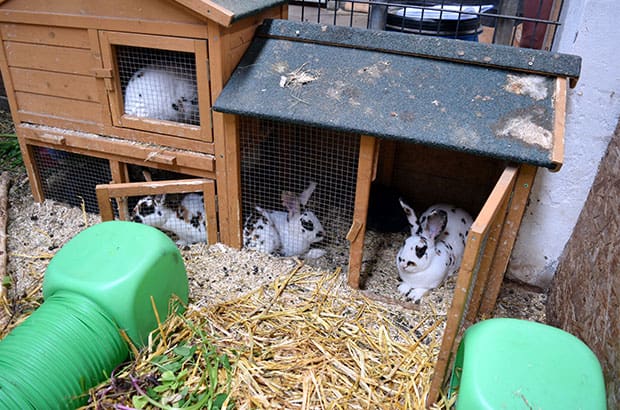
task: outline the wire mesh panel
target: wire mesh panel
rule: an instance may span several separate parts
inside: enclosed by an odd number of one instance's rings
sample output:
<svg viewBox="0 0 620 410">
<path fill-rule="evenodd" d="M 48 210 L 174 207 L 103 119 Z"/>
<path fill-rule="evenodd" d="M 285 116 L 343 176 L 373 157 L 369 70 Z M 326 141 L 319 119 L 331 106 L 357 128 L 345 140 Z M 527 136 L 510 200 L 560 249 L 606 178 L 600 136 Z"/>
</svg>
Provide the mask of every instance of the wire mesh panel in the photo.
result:
<svg viewBox="0 0 620 410">
<path fill-rule="evenodd" d="M 202 179 L 184 179 L 112 184 L 104 184 L 97 186 L 97 194 L 103 220 L 110 220 L 116 217 L 121 220 L 127 220 L 148 225 L 160 229 L 182 246 L 200 242 L 206 242 L 213 243 L 217 241 L 217 226 L 215 206 L 215 194 L 214 181 Z M 121 210 L 120 215 L 115 215 L 114 208 Z"/>
<path fill-rule="evenodd" d="M 326 8 L 317 7 L 316 1 L 301 0 L 294 3 L 289 12 L 290 19 L 327 24 L 351 26 L 452 38 L 464 40 L 487 42 L 539 49 L 550 49 L 560 15 L 562 0 L 365 0 L 329 1 Z"/>
<path fill-rule="evenodd" d="M 359 147 L 359 136 L 279 122 L 242 118 L 240 130 L 240 142 L 242 189 L 242 207 L 244 223 L 244 247 L 278 255 L 314 258 L 321 256 L 340 265 L 347 265 L 348 244 L 345 238 L 353 217 Z"/>
<path fill-rule="evenodd" d="M 200 125 L 196 79 L 195 56 L 191 53 L 130 46 L 117 46 L 115 48 L 122 93 L 124 100 L 124 113 L 131 116 L 177 122 L 194 125 Z"/>
<path fill-rule="evenodd" d="M 38 170 L 43 191 L 45 197 L 51 199 L 74 206 L 80 206 L 84 203 L 86 211 L 94 213 L 99 212 L 95 190 L 96 184 L 107 183 L 111 180 L 109 164 L 107 160 L 44 147 L 34 146 L 33 150 L 35 163 Z"/>
</svg>

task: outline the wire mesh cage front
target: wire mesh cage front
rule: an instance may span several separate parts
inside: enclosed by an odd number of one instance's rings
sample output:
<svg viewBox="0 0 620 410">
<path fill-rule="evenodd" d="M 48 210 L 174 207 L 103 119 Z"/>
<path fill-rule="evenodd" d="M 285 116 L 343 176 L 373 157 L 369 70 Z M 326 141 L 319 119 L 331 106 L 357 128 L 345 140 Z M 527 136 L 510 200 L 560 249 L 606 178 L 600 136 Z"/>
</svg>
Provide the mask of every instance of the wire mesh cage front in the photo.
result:
<svg viewBox="0 0 620 410">
<path fill-rule="evenodd" d="M 360 136 L 280 122 L 242 118 L 240 133 L 242 207 L 244 226 L 244 247 L 283 256 L 297 256 L 309 258 L 324 256 L 324 260 L 343 266 L 347 264 L 348 250 L 346 235 L 353 218 Z"/>
<path fill-rule="evenodd" d="M 200 125 L 195 59 L 192 53 L 128 46 L 116 45 L 115 50 L 122 93 L 124 100 L 124 113 L 131 116 L 170 121 L 194 125 Z"/>
<path fill-rule="evenodd" d="M 74 206 L 79 206 L 83 203 L 87 212 L 95 213 L 99 212 L 95 189 L 97 184 L 108 183 L 111 179 L 111 175 L 108 161 L 103 159 L 44 147 L 34 146 L 33 150 L 35 163 L 38 170 L 44 197 Z"/>
</svg>

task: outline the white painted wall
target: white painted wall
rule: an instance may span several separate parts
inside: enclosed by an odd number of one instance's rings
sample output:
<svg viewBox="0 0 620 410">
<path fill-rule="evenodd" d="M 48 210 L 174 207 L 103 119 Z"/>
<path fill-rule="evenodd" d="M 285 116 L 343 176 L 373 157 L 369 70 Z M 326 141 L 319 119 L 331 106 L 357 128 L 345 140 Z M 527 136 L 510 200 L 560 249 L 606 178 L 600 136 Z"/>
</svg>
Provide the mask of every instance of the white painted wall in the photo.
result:
<svg viewBox="0 0 620 410">
<path fill-rule="evenodd" d="M 508 276 L 542 287 L 547 287 L 552 279 L 562 252 L 572 232 L 597 172 L 598 166 L 616 126 L 620 115 L 620 0 L 565 0 L 560 20 L 562 24 L 556 37 L 554 51 L 582 56 L 582 72 L 576 88 L 569 89 L 565 136 L 565 154 L 564 165 L 558 173 L 553 173 L 541 168 L 536 178 L 531 197 L 512 256 L 507 272 Z M 616 205 L 620 207 L 620 197 Z"/>
</svg>

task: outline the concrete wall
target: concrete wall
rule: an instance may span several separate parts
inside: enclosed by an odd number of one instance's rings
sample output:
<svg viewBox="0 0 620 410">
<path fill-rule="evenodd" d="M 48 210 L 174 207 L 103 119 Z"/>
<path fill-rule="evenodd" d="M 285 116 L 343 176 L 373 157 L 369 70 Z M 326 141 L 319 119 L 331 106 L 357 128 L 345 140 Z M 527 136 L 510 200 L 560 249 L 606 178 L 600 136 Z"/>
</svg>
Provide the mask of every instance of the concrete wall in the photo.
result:
<svg viewBox="0 0 620 410">
<path fill-rule="evenodd" d="M 612 136 L 620 114 L 620 17 L 620 2 L 616 0 L 565 0 L 560 20 L 562 24 L 556 37 L 554 51 L 579 55 L 583 59 L 581 76 L 576 88 L 569 90 L 565 137 L 565 163 L 558 173 L 551 173 L 543 169 L 539 170 L 531 197 L 507 272 L 508 277 L 515 278 L 543 288 L 548 286 L 556 270 L 559 258 L 573 230 L 596 174 L 601 159 Z"/>
</svg>

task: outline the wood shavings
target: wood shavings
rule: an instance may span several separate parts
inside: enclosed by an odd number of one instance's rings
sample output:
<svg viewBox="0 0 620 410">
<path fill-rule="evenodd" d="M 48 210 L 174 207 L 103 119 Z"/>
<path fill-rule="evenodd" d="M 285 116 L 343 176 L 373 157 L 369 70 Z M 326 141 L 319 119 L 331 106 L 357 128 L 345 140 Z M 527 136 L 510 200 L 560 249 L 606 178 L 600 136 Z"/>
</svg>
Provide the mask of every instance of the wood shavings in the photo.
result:
<svg viewBox="0 0 620 410">
<path fill-rule="evenodd" d="M 292 258 L 278 258 L 254 252 L 236 250 L 221 244 L 195 244 L 181 250 L 190 281 L 190 314 L 203 322 L 220 348 L 235 348 L 247 355 L 236 370 L 233 391 L 240 408 L 321 408 L 333 403 L 345 403 L 340 408 L 414 408 L 423 401 L 426 393 L 425 379 L 431 375 L 454 286 L 453 277 L 424 297 L 421 304 L 413 304 L 396 293 L 398 280 L 393 261 L 405 234 L 381 234 L 367 231 L 363 267 L 366 277 L 363 291 L 351 290 L 346 283 L 346 273 L 333 270 L 338 266 L 346 267 L 348 259 L 347 241 L 335 241 L 330 245 L 329 256 L 312 261 L 295 271 L 298 262 Z M 99 216 L 49 200 L 39 204 L 34 202 L 26 182 L 21 175 L 9 192 L 9 217 L 8 230 L 9 270 L 16 282 L 9 292 L 10 303 L 0 310 L 0 338 L 25 319 L 41 302 L 41 284 L 45 268 L 57 250 L 80 231 L 100 221 Z M 544 322 L 544 305 L 546 296 L 514 284 L 500 295 L 497 312 L 500 316 L 523 317 Z M 177 327 L 176 340 L 191 340 L 191 334 Z"/>
</svg>

